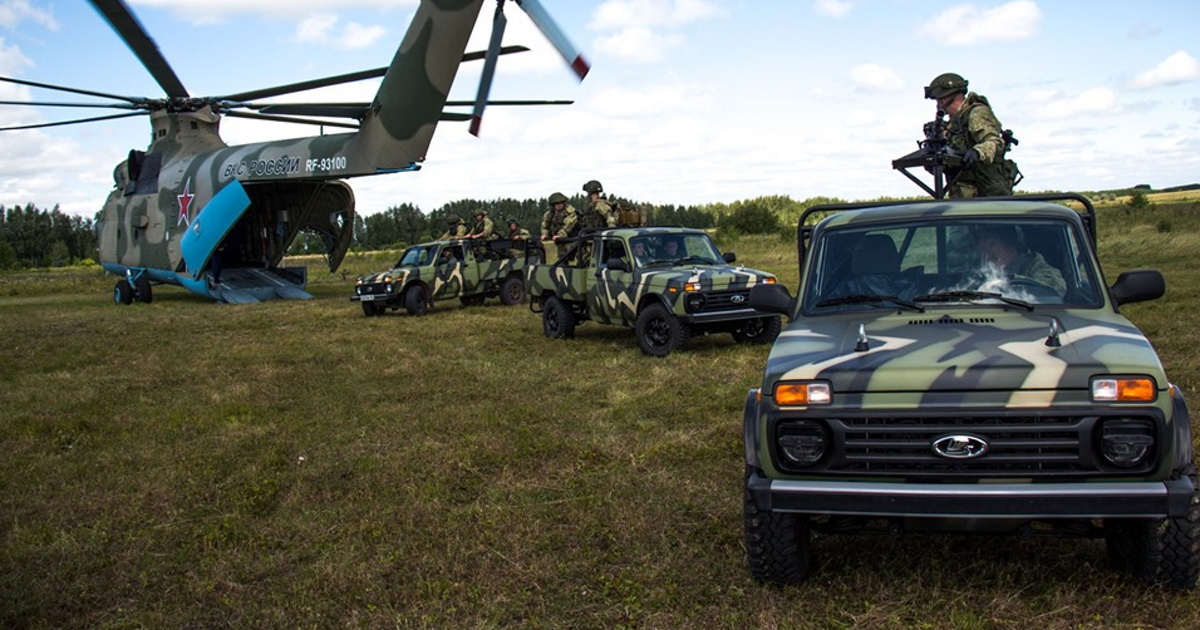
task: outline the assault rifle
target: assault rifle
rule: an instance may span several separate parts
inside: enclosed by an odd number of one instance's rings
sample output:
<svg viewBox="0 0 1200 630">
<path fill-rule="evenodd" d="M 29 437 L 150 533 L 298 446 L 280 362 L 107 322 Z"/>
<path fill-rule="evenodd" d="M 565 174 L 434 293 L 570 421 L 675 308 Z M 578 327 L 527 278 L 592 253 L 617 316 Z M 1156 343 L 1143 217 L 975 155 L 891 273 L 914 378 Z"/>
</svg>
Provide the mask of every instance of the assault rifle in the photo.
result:
<svg viewBox="0 0 1200 630">
<path fill-rule="evenodd" d="M 893 168 L 899 171 L 936 199 L 943 199 L 948 189 L 957 178 L 961 164 L 961 156 L 950 148 L 947 133 L 947 114 L 939 109 L 934 120 L 924 124 L 923 131 L 925 136 L 924 140 L 918 141 L 918 150 L 892 161 Z M 919 166 L 934 176 L 932 187 L 907 170 Z M 947 170 L 951 176 L 950 180 L 946 181 Z"/>
</svg>

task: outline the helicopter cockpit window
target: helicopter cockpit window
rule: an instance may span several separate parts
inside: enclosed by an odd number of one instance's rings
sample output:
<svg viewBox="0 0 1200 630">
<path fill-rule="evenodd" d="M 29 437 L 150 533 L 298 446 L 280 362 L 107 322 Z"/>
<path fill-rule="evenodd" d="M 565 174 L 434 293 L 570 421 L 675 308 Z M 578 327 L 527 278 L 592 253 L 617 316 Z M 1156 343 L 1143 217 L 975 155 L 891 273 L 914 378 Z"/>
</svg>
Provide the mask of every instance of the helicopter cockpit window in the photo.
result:
<svg viewBox="0 0 1200 630">
<path fill-rule="evenodd" d="M 134 158 L 135 153 L 131 151 L 129 162 L 130 180 L 125 189 L 125 194 L 151 194 L 158 191 L 158 177 L 160 172 L 162 160 L 162 154 L 156 153 L 145 154 L 140 151 L 137 159 Z"/>
</svg>

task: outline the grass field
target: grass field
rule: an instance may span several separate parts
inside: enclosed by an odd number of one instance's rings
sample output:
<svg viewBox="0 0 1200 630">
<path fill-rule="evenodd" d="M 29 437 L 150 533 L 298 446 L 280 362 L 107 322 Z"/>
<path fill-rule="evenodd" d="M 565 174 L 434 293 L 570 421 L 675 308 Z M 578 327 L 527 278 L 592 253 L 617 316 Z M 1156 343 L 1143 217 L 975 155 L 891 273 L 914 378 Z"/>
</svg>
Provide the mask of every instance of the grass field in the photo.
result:
<svg viewBox="0 0 1200 630">
<path fill-rule="evenodd" d="M 696 340 L 690 351 L 656 361 L 642 356 L 628 330 L 585 324 L 570 342 L 545 339 L 539 319 L 524 307 L 438 305 L 427 317 L 365 317 L 349 297 L 353 275 L 390 263 L 392 254 L 350 256 L 338 275 L 312 268 L 312 301 L 235 306 L 215 305 L 176 288 L 159 288 L 151 305 L 112 306 L 112 278 L 88 269 L 0 275 L 0 628 L 1198 628 L 1200 620 L 1198 593 L 1142 587 L 1106 569 L 1102 541 L 945 536 L 817 538 L 820 572 L 804 586 L 783 589 L 760 586 L 749 577 L 743 557 L 741 404 L 760 377 L 767 348 L 735 346 L 726 335 Z M 1152 339 L 1174 381 L 1190 394 L 1200 388 L 1195 309 L 1200 308 L 1200 204 L 1183 200 L 1134 213 L 1120 205 L 1102 208 L 1100 249 L 1110 284 L 1120 270 L 1157 266 L 1167 277 L 1167 297 L 1124 310 Z M 723 245 L 748 265 L 776 272 L 794 290 L 797 273 L 793 241 L 761 236 Z"/>
</svg>

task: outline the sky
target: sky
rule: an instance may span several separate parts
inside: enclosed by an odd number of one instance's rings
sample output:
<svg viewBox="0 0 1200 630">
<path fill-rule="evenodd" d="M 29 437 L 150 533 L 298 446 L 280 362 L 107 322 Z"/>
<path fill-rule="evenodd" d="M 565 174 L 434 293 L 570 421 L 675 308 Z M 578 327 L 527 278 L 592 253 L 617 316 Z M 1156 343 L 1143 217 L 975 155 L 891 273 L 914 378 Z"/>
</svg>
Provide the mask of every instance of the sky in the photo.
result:
<svg viewBox="0 0 1200 630">
<path fill-rule="evenodd" d="M 406 202 L 428 212 L 457 199 L 544 198 L 555 192 L 580 193 L 583 182 L 597 178 L 610 194 L 645 203 L 691 205 L 784 194 L 798 200 L 821 196 L 857 200 L 922 193 L 890 164 L 914 149 L 935 109 L 922 90 L 939 73 L 957 72 L 992 103 L 996 116 L 1020 141 L 1011 154 L 1025 176 L 1018 191 L 1113 189 L 1145 184 L 1155 189 L 1200 182 L 1200 7 L 1198 0 L 995 1 L 913 0 L 541 0 L 593 68 L 581 84 L 518 6 L 507 2 L 505 44 L 524 44 L 533 50 L 501 58 L 491 98 L 574 100 L 572 106 L 488 108 L 479 139 L 469 134 L 465 123 L 440 123 L 421 171 L 352 178 L 359 214 L 372 214 Z M 383 66 L 391 59 L 412 15 L 417 0 L 125 0 L 192 95 L 228 94 Z M 107 23 L 83 0 L 0 0 L 0 76 L 133 96 L 161 97 L 161 90 Z M 0 132 L 0 205 L 54 208 L 90 219 L 113 187 L 112 171 L 131 149 L 144 149 L 149 141 L 149 122 L 143 117 L 44 129 Z M 317 127 L 223 119 L 222 136 L 229 145 L 314 135 Z M 108 111 L 0 105 L 0 126 L 53 121 Z M 378 82 L 366 81 L 287 97 L 307 101 L 370 101 Z M 0 83 L 0 100 L 90 102 L 88 97 Z M 461 67 L 450 98 L 473 100 L 482 63 Z M 487 0 L 468 50 L 486 49 L 494 3 Z"/>
</svg>

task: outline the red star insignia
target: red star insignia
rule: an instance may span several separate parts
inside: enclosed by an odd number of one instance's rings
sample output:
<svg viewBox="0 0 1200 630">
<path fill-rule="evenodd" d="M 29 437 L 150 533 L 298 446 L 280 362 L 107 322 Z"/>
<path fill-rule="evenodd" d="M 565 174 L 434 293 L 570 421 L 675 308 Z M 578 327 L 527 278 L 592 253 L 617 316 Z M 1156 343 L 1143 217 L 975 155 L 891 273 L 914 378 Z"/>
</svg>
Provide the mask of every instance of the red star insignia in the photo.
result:
<svg viewBox="0 0 1200 630">
<path fill-rule="evenodd" d="M 190 224 L 189 215 L 190 209 L 190 205 L 195 195 L 189 192 L 190 186 L 190 179 L 186 181 L 182 194 L 177 195 L 179 206 L 179 215 L 177 225 L 186 224 Z"/>
</svg>

